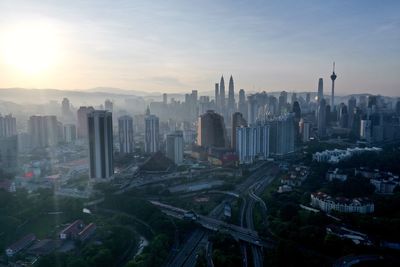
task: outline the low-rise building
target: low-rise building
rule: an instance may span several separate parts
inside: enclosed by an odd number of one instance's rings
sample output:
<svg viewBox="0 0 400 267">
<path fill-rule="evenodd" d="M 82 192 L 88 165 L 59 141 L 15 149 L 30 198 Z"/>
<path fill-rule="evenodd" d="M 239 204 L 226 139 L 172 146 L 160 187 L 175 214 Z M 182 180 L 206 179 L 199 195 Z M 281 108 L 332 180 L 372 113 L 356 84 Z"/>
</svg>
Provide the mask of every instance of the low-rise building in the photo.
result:
<svg viewBox="0 0 400 267">
<path fill-rule="evenodd" d="M 59 235 L 60 239 L 64 240 L 69 239 L 77 239 L 79 234 L 83 228 L 84 225 L 82 220 L 76 220 L 61 231 Z"/>
<path fill-rule="evenodd" d="M 339 162 L 350 158 L 354 156 L 354 155 L 358 155 L 367 152 L 375 152 L 377 153 L 383 150 L 381 148 L 373 147 L 369 147 L 363 148 L 355 147 L 357 148 L 338 149 L 331 150 L 327 150 L 313 154 L 313 160 L 317 161 L 318 162 L 325 162 L 335 164 Z"/>
<path fill-rule="evenodd" d="M 351 199 L 340 197 L 335 197 L 337 198 L 332 197 L 325 193 L 321 192 L 311 193 L 311 204 L 312 206 L 321 210 L 325 212 L 330 213 L 332 210 L 345 213 L 361 213 L 365 214 L 374 212 L 374 203 L 367 198 L 355 198 Z"/>
<path fill-rule="evenodd" d="M 96 230 L 97 227 L 96 226 L 94 223 L 91 223 L 87 225 L 82 231 L 78 233 L 78 239 L 82 242 L 86 241 L 89 238 L 93 235 Z"/>
<path fill-rule="evenodd" d="M 27 248 L 36 240 L 36 236 L 33 234 L 28 234 L 14 243 L 8 247 L 7 247 L 5 251 L 7 256 L 10 257 L 14 256 L 22 250 L 23 250 Z"/>
<path fill-rule="evenodd" d="M 340 169 L 336 168 L 332 170 L 328 170 L 328 172 L 326 174 L 326 179 L 330 181 L 334 180 L 334 179 L 342 181 L 346 181 L 348 177 L 348 175 L 342 172 Z"/>
<path fill-rule="evenodd" d="M 381 171 L 377 169 L 372 170 L 368 168 L 361 167 L 357 169 L 355 169 L 355 175 L 363 177 L 367 179 L 370 179 L 370 183 L 375 186 L 375 193 L 382 194 L 393 194 L 395 188 L 400 185 L 400 180 L 398 175 L 396 175 L 392 174 L 394 173 Z"/>
</svg>

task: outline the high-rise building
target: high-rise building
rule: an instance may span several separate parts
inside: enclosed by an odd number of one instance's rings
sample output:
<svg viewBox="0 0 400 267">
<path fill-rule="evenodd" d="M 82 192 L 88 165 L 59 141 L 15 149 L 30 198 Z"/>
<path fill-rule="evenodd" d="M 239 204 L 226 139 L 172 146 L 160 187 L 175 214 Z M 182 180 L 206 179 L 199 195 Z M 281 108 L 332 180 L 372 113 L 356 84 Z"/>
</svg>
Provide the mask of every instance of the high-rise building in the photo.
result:
<svg viewBox="0 0 400 267">
<path fill-rule="evenodd" d="M 247 111 L 246 98 L 245 91 L 244 89 L 240 89 L 239 92 L 238 110 L 246 119 L 247 117 Z"/>
<path fill-rule="evenodd" d="M 0 115 L 0 137 L 10 137 L 16 135 L 17 135 L 16 124 L 16 118 L 10 114 L 5 116 L 4 117 Z"/>
<path fill-rule="evenodd" d="M 353 127 L 354 117 L 354 113 L 356 106 L 356 98 L 355 98 L 352 96 L 348 101 L 348 126 L 351 130 Z"/>
<path fill-rule="evenodd" d="M 324 95 L 323 90 L 323 78 L 319 78 L 318 85 L 317 101 L 319 102 L 324 96 L 323 93 Z"/>
<path fill-rule="evenodd" d="M 165 107 L 168 103 L 168 100 L 167 95 L 165 92 L 163 95 L 163 103 Z"/>
<path fill-rule="evenodd" d="M 266 124 L 262 123 L 258 123 L 253 125 L 245 127 L 246 126 L 239 127 L 237 128 L 236 135 L 237 142 L 236 143 L 236 150 L 241 164 L 247 164 L 252 163 L 258 159 L 263 160 L 268 159 L 270 152 L 270 126 Z"/>
<path fill-rule="evenodd" d="M 215 83 L 215 110 L 218 110 L 220 106 L 219 88 L 219 84 L 217 83 Z"/>
<path fill-rule="evenodd" d="M 348 126 L 348 111 L 347 106 L 343 103 L 342 102 L 339 108 L 339 126 L 342 128 L 347 128 Z"/>
<path fill-rule="evenodd" d="M 76 126 L 73 124 L 67 124 L 63 125 L 63 136 L 64 140 L 66 143 L 70 143 L 76 140 L 76 134 L 77 136 L 76 130 Z"/>
<path fill-rule="evenodd" d="M 7 136 L 0 137 L 0 169 L 4 170 L 6 172 L 13 172 L 17 170 L 18 164 L 18 160 L 17 162 L 18 156 L 18 139 L 17 135 L 12 135 L 14 136 L 10 136 L 6 137 Z"/>
<path fill-rule="evenodd" d="M 108 111 L 112 112 L 113 110 L 113 102 L 111 100 L 107 99 L 108 100 L 105 100 L 104 108 L 107 112 Z"/>
<path fill-rule="evenodd" d="M 256 122 L 258 113 L 258 107 L 257 102 L 255 98 L 255 95 L 249 95 L 248 98 L 248 110 L 247 114 L 248 114 L 247 120 L 249 124 L 252 124 Z"/>
<path fill-rule="evenodd" d="M 113 134 L 112 113 L 108 111 L 102 110 L 94 110 L 87 115 L 88 123 L 88 130 L 89 152 L 90 167 L 89 170 L 90 174 L 90 178 L 95 179 L 107 179 L 112 177 L 114 173 L 113 156 Z"/>
<path fill-rule="evenodd" d="M 283 114 L 284 114 L 288 111 L 287 108 L 287 92 L 285 91 L 283 91 L 280 93 L 278 107 L 278 111 L 280 115 Z"/>
<path fill-rule="evenodd" d="M 270 154 L 277 156 L 282 156 L 294 152 L 295 148 L 295 142 L 294 144 L 295 136 L 295 129 L 294 118 L 293 113 L 287 113 L 281 116 L 270 119 L 266 121 L 269 126 L 269 136 Z"/>
<path fill-rule="evenodd" d="M 334 96 L 335 98 L 334 91 L 335 81 L 337 77 L 337 75 L 335 73 L 335 62 L 333 62 L 333 72 L 331 76 L 330 77 L 332 81 L 332 85 L 331 100 L 331 107 L 333 110 L 335 106 L 334 105 Z"/>
<path fill-rule="evenodd" d="M 232 114 L 232 124 L 231 143 L 231 147 L 232 149 L 236 149 L 236 131 L 238 127 L 247 126 L 247 123 L 243 116 L 240 112 L 234 112 L 236 113 Z"/>
<path fill-rule="evenodd" d="M 70 114 L 70 103 L 68 98 L 63 98 L 62 103 L 62 117 L 65 118 L 69 116 Z"/>
<path fill-rule="evenodd" d="M 398 99 L 396 103 L 395 110 L 397 115 L 400 116 L 400 99 Z"/>
<path fill-rule="evenodd" d="M 182 131 L 174 131 L 176 132 L 167 135 L 166 140 L 166 156 L 170 159 L 176 164 L 180 165 L 183 161 L 184 144 L 183 135 Z"/>
<path fill-rule="evenodd" d="M 126 115 L 118 118 L 119 141 L 120 149 L 120 153 L 124 154 L 133 153 L 134 151 L 134 138 L 133 121 L 132 117 Z"/>
<path fill-rule="evenodd" d="M 87 137 L 88 132 L 88 128 L 87 123 L 88 123 L 87 119 L 87 115 L 91 112 L 94 111 L 94 108 L 90 106 L 89 107 L 83 106 L 82 106 L 78 109 L 77 114 L 77 137 L 82 139 Z"/>
<path fill-rule="evenodd" d="M 60 139 L 59 132 L 58 124 L 56 116 L 30 116 L 28 123 L 28 131 L 31 137 L 31 144 L 32 148 L 42 148 L 50 146 L 54 146 L 57 145 Z"/>
<path fill-rule="evenodd" d="M 308 142 L 310 139 L 311 123 L 306 121 L 303 120 L 305 119 L 301 119 L 299 124 L 300 128 L 300 130 L 301 138 L 302 142 Z"/>
<path fill-rule="evenodd" d="M 148 153 L 155 153 L 159 151 L 160 147 L 160 143 L 159 138 L 160 140 L 159 131 L 159 119 L 156 115 L 151 115 L 149 109 L 146 114 L 145 121 L 145 152 Z"/>
<path fill-rule="evenodd" d="M 367 119 L 364 119 L 360 121 L 360 138 L 368 142 L 371 142 L 372 140 L 372 125 L 371 120 Z"/>
<path fill-rule="evenodd" d="M 224 114 L 225 112 L 225 89 L 224 78 L 222 74 L 219 86 L 220 90 L 219 96 L 220 98 L 220 105 L 221 113 Z"/>
<path fill-rule="evenodd" d="M 207 112 L 198 117 L 198 130 L 197 143 L 198 145 L 206 148 L 213 147 L 227 147 L 227 141 L 226 143 L 227 137 L 226 130 L 224 122 L 224 118 L 220 114 L 216 113 L 212 110 L 208 110 Z"/>
<path fill-rule="evenodd" d="M 326 102 L 324 98 L 322 98 L 319 102 L 317 110 L 317 125 L 318 131 L 317 129 L 318 135 L 318 137 L 322 138 L 326 136 Z"/>
<path fill-rule="evenodd" d="M 233 78 L 234 77 L 230 76 L 229 84 L 228 99 L 228 105 L 229 117 L 234 111 L 235 113 L 236 107 L 234 91 L 234 83 Z"/>
</svg>

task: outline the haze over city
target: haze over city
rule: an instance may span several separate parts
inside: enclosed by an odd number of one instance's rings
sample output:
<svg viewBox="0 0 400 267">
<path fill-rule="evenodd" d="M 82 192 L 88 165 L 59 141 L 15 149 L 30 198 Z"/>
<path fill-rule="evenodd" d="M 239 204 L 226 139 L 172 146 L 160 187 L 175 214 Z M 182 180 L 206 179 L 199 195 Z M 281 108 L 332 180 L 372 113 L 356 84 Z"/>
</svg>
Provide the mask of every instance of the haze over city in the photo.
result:
<svg viewBox="0 0 400 267">
<path fill-rule="evenodd" d="M 188 1 L 44 1 L 3 0 L 0 4 L 0 88 L 48 88 L 74 90 L 82 90 L 100 86 L 151 92 L 183 92 L 192 88 L 204 92 L 213 90 L 213 84 L 222 73 L 236 77 L 237 87 L 252 91 L 309 91 L 315 89 L 315 81 L 320 77 L 328 78 L 334 60 L 341 78 L 337 82 L 337 96 L 352 93 L 373 93 L 378 90 L 381 95 L 397 96 L 400 85 L 398 74 L 400 60 L 399 1 L 251 1 L 202 1 L 201 4 Z"/>
<path fill-rule="evenodd" d="M 193 1 L 161 0 L 148 1 L 128 0 L 0 0 L 0 267 L 322 267 L 400 266 L 400 1 L 335 0 Z"/>
</svg>

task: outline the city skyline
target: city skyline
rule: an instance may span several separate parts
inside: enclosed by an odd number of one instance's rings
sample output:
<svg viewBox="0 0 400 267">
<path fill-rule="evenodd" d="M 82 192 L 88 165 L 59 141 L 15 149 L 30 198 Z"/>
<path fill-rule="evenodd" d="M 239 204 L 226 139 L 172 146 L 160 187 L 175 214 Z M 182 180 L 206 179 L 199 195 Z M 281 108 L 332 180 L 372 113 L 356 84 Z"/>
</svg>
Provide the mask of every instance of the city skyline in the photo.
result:
<svg viewBox="0 0 400 267">
<path fill-rule="evenodd" d="M 29 88 L 50 88 L 72 90 L 102 86 L 150 92 L 162 92 L 173 93 L 196 89 L 200 92 L 213 91 L 214 84 L 223 73 L 227 79 L 231 74 L 235 79 L 236 92 L 243 87 L 248 92 L 263 90 L 270 91 L 315 91 L 320 77 L 328 81 L 332 70 L 332 62 L 336 61 L 338 78 L 335 85 L 335 95 L 355 93 L 374 93 L 378 90 L 382 95 L 397 96 L 400 85 L 396 74 L 400 66 L 399 49 L 400 45 L 398 3 L 394 1 L 387 1 L 383 4 L 370 1 L 343 1 L 298 3 L 294 1 L 270 2 L 256 1 L 250 5 L 238 1 L 206 2 L 199 7 L 181 1 L 144 3 L 119 1 L 112 4 L 105 2 L 59 2 L 3 1 L 0 5 L 0 46 L 1 50 L 0 71 L 0 88 L 20 87 Z M 27 41 L 31 46 L 16 45 L 22 41 Z"/>
</svg>

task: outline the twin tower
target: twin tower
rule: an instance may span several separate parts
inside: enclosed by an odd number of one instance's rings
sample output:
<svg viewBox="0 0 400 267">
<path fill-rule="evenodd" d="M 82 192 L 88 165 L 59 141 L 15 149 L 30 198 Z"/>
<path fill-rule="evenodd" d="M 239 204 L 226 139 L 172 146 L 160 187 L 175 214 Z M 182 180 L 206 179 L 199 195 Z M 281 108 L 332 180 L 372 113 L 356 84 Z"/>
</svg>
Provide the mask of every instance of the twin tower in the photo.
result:
<svg viewBox="0 0 400 267">
<path fill-rule="evenodd" d="M 229 80 L 228 91 L 228 97 L 227 102 L 226 104 L 225 90 L 225 86 L 224 77 L 222 76 L 219 85 L 217 82 L 215 85 L 215 98 L 217 109 L 220 112 L 224 114 L 235 111 L 236 107 L 234 91 L 234 83 L 232 75 L 231 75 Z"/>
</svg>

